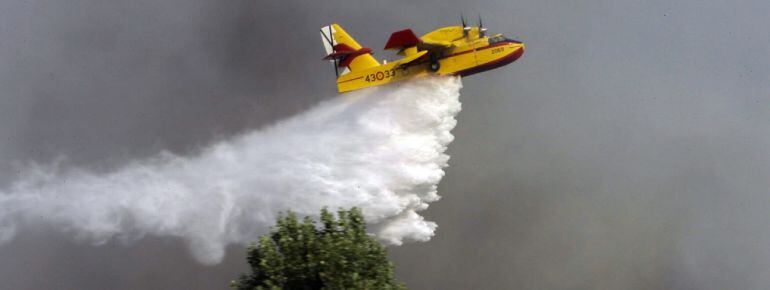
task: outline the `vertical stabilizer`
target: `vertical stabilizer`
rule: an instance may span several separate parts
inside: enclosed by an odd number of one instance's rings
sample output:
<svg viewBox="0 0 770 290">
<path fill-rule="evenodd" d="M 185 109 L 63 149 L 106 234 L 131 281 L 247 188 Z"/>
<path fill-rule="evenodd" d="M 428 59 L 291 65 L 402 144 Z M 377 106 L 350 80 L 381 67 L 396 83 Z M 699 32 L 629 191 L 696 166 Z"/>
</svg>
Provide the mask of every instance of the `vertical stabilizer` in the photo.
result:
<svg viewBox="0 0 770 290">
<path fill-rule="evenodd" d="M 360 70 L 380 65 L 372 55 L 371 49 L 363 47 L 358 43 L 343 29 L 337 24 L 332 24 L 321 28 L 322 41 L 327 54 L 324 59 L 330 60 L 334 65 L 338 75 L 343 75 L 350 71 Z M 340 72 L 337 68 L 345 68 Z"/>
</svg>

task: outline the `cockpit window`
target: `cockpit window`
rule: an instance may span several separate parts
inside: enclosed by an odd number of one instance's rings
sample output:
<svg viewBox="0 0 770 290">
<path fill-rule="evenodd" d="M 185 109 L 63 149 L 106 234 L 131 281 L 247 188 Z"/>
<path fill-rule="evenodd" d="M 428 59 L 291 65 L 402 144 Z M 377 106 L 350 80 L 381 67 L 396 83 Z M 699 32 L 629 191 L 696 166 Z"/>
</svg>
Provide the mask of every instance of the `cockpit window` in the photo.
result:
<svg viewBox="0 0 770 290">
<path fill-rule="evenodd" d="M 522 43 L 519 41 L 507 38 L 501 35 L 496 35 L 498 36 L 493 36 L 489 38 L 489 43 L 490 45 L 493 44 L 506 41 L 508 42 L 517 43 Z"/>
<path fill-rule="evenodd" d="M 506 40 L 506 38 L 502 36 L 494 36 L 489 38 L 489 44 L 492 44 L 504 41 Z"/>
</svg>

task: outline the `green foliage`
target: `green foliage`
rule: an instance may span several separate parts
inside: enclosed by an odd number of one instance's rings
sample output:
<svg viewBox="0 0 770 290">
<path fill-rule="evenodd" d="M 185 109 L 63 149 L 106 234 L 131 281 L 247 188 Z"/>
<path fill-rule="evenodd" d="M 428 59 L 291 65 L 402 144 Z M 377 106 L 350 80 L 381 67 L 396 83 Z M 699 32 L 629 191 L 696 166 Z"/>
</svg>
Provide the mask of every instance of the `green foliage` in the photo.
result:
<svg viewBox="0 0 770 290">
<path fill-rule="evenodd" d="M 258 243 L 251 244 L 248 248 L 247 262 L 251 265 L 252 273 L 241 275 L 238 280 L 231 282 L 231 288 L 240 290 L 299 289 L 406 289 L 394 280 L 392 264 L 387 260 L 386 251 L 379 243 L 365 232 L 366 227 L 362 212 L 358 209 L 353 207 L 350 211 L 340 210 L 337 215 L 337 220 L 326 208 L 321 211 L 321 227 L 318 228 L 313 220 L 307 217 L 300 223 L 293 211 L 278 218 L 276 227 L 271 229 L 270 235 L 261 237 Z"/>
</svg>

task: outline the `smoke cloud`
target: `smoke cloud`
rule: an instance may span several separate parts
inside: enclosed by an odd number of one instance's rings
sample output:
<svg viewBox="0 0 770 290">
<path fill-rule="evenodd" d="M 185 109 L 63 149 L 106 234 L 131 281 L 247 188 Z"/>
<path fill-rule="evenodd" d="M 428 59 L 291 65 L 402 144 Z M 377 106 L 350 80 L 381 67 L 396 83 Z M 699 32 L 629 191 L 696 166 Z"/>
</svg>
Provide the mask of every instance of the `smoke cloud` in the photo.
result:
<svg viewBox="0 0 770 290">
<path fill-rule="evenodd" d="M 98 172 L 66 166 L 66 160 L 52 165 L 31 165 L 23 171 L 22 177 L 0 193 L 0 243 L 12 240 L 16 230 L 26 226 L 43 225 L 54 227 L 80 241 L 102 244 L 115 239 L 131 242 L 147 235 L 184 238 L 196 258 L 202 263 L 215 264 L 222 260 L 227 245 L 248 243 L 267 230 L 280 211 L 292 210 L 301 215 L 315 216 L 322 207 L 337 208 L 362 207 L 375 235 L 386 243 L 398 245 L 406 241 L 428 241 L 433 235 L 437 224 L 425 220 L 416 212 L 426 209 L 429 203 L 438 200 L 437 185 L 443 176 L 449 157 L 444 152 L 453 138 L 450 132 L 456 125 L 455 115 L 460 111 L 459 92 L 461 85 L 459 78 L 425 78 L 417 81 L 359 91 L 328 100 L 305 112 L 263 129 L 251 131 L 213 144 L 188 157 L 167 152 L 152 158 L 133 162 L 110 172 Z"/>
</svg>

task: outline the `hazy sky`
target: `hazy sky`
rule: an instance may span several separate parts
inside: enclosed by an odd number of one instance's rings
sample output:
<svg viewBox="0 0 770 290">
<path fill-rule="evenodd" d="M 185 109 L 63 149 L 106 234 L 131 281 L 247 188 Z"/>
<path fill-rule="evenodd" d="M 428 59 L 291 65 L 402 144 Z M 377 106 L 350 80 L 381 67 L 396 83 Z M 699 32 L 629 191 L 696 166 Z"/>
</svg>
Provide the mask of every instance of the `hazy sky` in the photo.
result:
<svg viewBox="0 0 770 290">
<path fill-rule="evenodd" d="M 480 12 L 491 33 L 501 32 L 527 42 L 527 52 L 517 63 L 463 80 L 463 105 L 448 153 L 453 157 L 438 191 L 444 198 L 422 213 L 440 226 L 432 242 L 390 248 L 398 278 L 414 289 L 766 289 L 770 283 L 770 116 L 770 4 L 765 1 L 407 1 L 185 1 L 9 0 L 0 2 L 0 164 L 0 185 L 7 186 L 25 163 L 63 161 L 66 165 L 109 171 L 131 160 L 155 155 L 163 149 L 186 155 L 219 139 L 287 117 L 335 95 L 333 72 L 323 58 L 318 28 L 336 21 L 364 45 L 375 49 L 377 59 L 393 56 L 381 49 L 391 32 L 410 27 L 419 34 L 444 25 L 455 25 L 461 12 L 472 18 Z M 209 268 L 196 263 L 179 241 L 150 237 L 133 244 L 114 242 L 101 246 L 81 245 L 72 239 L 43 228 L 27 229 L 10 244 L 0 247 L 0 289 L 220 289 L 246 267 L 242 248 L 233 247 L 223 264 Z"/>
</svg>

